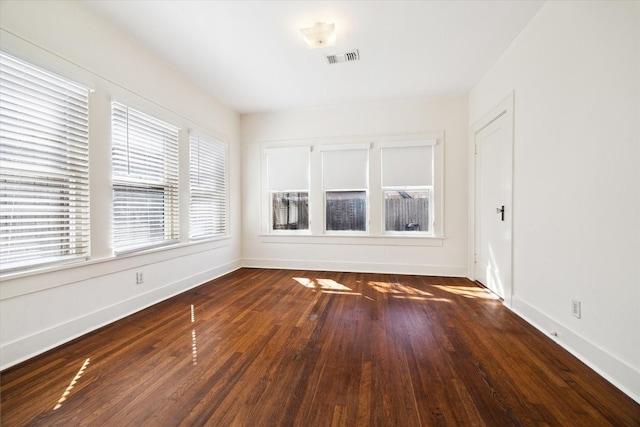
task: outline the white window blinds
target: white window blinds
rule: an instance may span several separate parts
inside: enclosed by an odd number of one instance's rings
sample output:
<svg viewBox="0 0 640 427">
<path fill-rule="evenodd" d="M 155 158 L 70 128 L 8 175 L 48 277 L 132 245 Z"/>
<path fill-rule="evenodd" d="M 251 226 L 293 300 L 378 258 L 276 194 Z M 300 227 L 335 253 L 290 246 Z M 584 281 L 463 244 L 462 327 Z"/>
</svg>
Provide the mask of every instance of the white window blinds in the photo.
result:
<svg viewBox="0 0 640 427">
<path fill-rule="evenodd" d="M 115 252 L 121 252 L 147 248 L 172 242 L 178 239 L 178 128 L 120 103 L 112 102 L 112 173 L 113 195 L 113 243 Z"/>
<path fill-rule="evenodd" d="M 190 193 L 190 239 L 199 239 L 226 234 L 227 202 L 226 169 L 226 145 L 209 137 L 191 131 L 189 136 L 190 154 L 190 169 L 189 173 Z"/>
<path fill-rule="evenodd" d="M 320 148 L 322 152 L 322 176 L 323 188 L 326 190 L 341 190 L 364 189 L 368 188 L 368 166 L 369 144 L 360 144 L 356 146 L 325 146 Z"/>
<path fill-rule="evenodd" d="M 33 266 L 85 258 L 89 251 L 88 125 L 88 90 L 66 80 L 0 52 L 0 266 L 3 272 Z"/>
<path fill-rule="evenodd" d="M 382 163 L 382 183 L 383 187 L 411 186 L 433 186 L 433 149 L 434 142 L 428 141 L 425 142 L 405 144 L 406 145 L 386 146 L 382 147 L 381 153 Z"/>
<path fill-rule="evenodd" d="M 267 183 L 269 191 L 308 191 L 309 187 L 310 163 L 310 147 L 306 146 L 304 147 L 286 147 L 270 148 L 266 150 L 267 162 Z"/>
</svg>

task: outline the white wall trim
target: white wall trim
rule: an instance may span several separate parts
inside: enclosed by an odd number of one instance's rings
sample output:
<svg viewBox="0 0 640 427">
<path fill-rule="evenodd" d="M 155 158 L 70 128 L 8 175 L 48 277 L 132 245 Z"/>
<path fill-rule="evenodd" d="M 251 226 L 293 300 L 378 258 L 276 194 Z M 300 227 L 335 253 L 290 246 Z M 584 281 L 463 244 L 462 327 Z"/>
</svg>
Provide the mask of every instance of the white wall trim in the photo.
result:
<svg viewBox="0 0 640 427">
<path fill-rule="evenodd" d="M 281 269 L 296 270 L 328 271 L 345 272 L 393 274 L 435 276 L 456 277 L 466 277 L 466 265 L 459 266 L 406 264 L 396 263 L 381 263 L 329 261 L 311 260 L 269 259 L 255 259 L 242 259 L 242 266 L 249 268 Z"/>
<path fill-rule="evenodd" d="M 511 310 L 537 329 L 544 333 L 569 352 L 596 372 L 637 402 L 640 403 L 640 372 L 628 364 L 617 358 L 605 349 L 597 346 L 590 342 L 585 338 L 577 334 L 518 297 L 513 296 Z"/>
<path fill-rule="evenodd" d="M 241 268 L 241 264 L 238 260 L 182 279 L 134 297 L 100 309 L 88 314 L 57 325 L 11 342 L 6 343 L 0 346 L 0 371 L 23 361 L 52 349 L 79 337 L 158 303 L 200 285 Z"/>
</svg>

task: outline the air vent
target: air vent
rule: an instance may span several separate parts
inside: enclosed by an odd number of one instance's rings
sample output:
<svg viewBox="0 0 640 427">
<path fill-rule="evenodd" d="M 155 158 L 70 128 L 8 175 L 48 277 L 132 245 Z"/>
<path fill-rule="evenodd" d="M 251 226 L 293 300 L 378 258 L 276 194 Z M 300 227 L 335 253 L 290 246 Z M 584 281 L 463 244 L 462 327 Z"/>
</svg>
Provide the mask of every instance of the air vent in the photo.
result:
<svg viewBox="0 0 640 427">
<path fill-rule="evenodd" d="M 332 55 L 327 55 L 327 59 L 329 64 L 333 64 L 346 62 L 359 61 L 359 52 L 357 49 L 355 50 L 344 53 Z"/>
</svg>

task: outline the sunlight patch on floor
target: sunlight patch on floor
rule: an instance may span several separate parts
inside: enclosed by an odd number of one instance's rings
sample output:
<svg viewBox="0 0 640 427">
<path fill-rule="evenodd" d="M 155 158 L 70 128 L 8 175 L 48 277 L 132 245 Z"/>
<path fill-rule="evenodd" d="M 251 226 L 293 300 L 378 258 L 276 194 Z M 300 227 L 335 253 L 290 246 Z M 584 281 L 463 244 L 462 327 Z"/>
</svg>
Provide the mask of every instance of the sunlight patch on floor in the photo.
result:
<svg viewBox="0 0 640 427">
<path fill-rule="evenodd" d="M 496 300 L 500 298 L 491 292 L 489 290 L 473 286 L 466 287 L 464 286 L 457 286 L 435 285 L 430 285 L 433 287 L 453 294 L 462 296 L 466 298 L 472 298 L 487 299 Z"/>
<path fill-rule="evenodd" d="M 403 285 L 398 283 L 380 282 L 368 282 L 369 286 L 381 293 L 396 294 L 413 295 L 427 297 L 432 297 L 434 294 L 424 291 L 420 290 L 410 286 Z"/>
<path fill-rule="evenodd" d="M 308 288 L 313 289 L 327 290 L 340 291 L 352 291 L 352 289 L 331 279 L 318 279 L 314 282 L 312 279 L 295 277 L 293 279 L 302 285 Z"/>
</svg>

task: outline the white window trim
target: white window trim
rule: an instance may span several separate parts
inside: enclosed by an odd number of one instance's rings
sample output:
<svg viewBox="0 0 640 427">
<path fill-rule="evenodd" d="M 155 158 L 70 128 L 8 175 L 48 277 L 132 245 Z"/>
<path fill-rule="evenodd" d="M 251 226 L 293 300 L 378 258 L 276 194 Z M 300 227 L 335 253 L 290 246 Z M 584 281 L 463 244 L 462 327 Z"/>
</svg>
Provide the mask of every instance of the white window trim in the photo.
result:
<svg viewBox="0 0 640 427">
<path fill-rule="evenodd" d="M 261 145 L 260 155 L 261 181 L 260 225 L 261 235 L 312 235 L 311 229 L 313 218 L 312 209 L 313 205 L 311 187 L 311 175 L 309 178 L 309 188 L 292 188 L 273 190 L 269 189 L 268 184 L 268 154 L 274 152 L 278 149 L 287 148 L 304 148 L 309 150 L 309 168 L 311 171 L 311 157 L 313 148 L 311 144 L 298 141 L 287 142 L 267 143 Z M 272 193 L 291 192 L 308 193 L 309 201 L 309 225 L 308 229 L 296 230 L 274 230 L 272 227 L 273 222 L 272 205 Z"/>
<path fill-rule="evenodd" d="M 37 67 L 48 71 L 89 89 L 89 119 L 90 137 L 89 164 L 89 203 L 91 231 L 90 240 L 90 252 L 87 257 L 78 259 L 68 263 L 40 265 L 21 270 L 13 270 L 0 273 L 3 289 L 0 300 L 57 287 L 72 282 L 78 282 L 188 255 L 230 246 L 233 241 L 233 219 L 228 215 L 228 236 L 190 242 L 188 238 L 188 203 L 188 191 L 183 186 L 189 182 L 182 171 L 186 170 L 184 148 L 188 148 L 184 130 L 194 127 L 223 141 L 231 141 L 223 131 L 211 126 L 211 120 L 202 121 L 194 117 L 187 110 L 177 109 L 175 105 L 159 103 L 152 98 L 147 97 L 100 74 L 89 70 L 30 43 L 4 30 L 0 30 L 2 34 L 2 50 L 12 56 L 23 59 Z M 182 128 L 179 138 L 179 219 L 180 241 L 171 245 L 156 247 L 116 256 L 113 251 L 111 239 L 112 228 L 111 199 L 112 190 L 110 133 L 111 129 L 110 105 L 115 100 Z M 230 149 L 230 163 L 235 151 Z M 46 281 L 33 279 L 46 276 Z M 93 197 L 94 193 L 106 197 Z M 228 212 L 234 209 L 228 204 Z"/>
<path fill-rule="evenodd" d="M 53 240 L 48 235 L 50 230 L 44 232 L 37 226 L 20 226 L 17 239 L 19 251 L 11 250 L 7 253 L 22 253 L 25 248 L 27 256 L 10 257 L 3 261 L 3 267 L 10 266 L 0 274 L 4 276 L 14 273 L 70 263 L 86 261 L 90 251 L 90 231 L 89 143 L 90 89 L 58 73 L 9 53 L 2 48 L 3 64 L 6 60 L 7 79 L 3 85 L 8 106 L 15 93 L 16 107 L 4 110 L 7 118 L 13 116 L 15 123 L 10 119 L 3 123 L 3 131 L 7 132 L 7 148 L 15 147 L 15 142 L 21 141 L 19 151 L 7 149 L 6 153 L 14 153 L 7 157 L 5 167 L 9 177 L 7 186 L 22 196 L 10 200 L 20 200 L 31 185 L 40 180 L 42 171 L 48 184 L 56 183 L 58 188 L 68 190 L 70 201 L 65 203 L 49 185 L 37 185 L 41 190 L 47 188 L 48 200 L 58 200 L 58 205 L 68 204 L 72 207 L 65 212 L 68 220 L 50 224 L 50 228 L 59 229 L 66 222 L 71 223 Z M 48 108 L 43 109 L 44 121 L 39 113 L 28 113 L 29 120 L 17 119 L 28 111 L 40 110 L 33 101 L 37 98 L 52 101 L 67 108 L 71 106 L 80 113 L 72 120 L 68 117 L 61 121 L 62 113 L 56 118 L 64 123 L 64 131 L 55 126 L 43 126 L 42 122 L 57 115 Z M 67 254 L 53 253 L 44 257 L 40 245 L 51 244 L 55 247 L 68 246 Z M 38 213 L 42 213 L 41 209 L 46 209 L 50 215 L 64 216 L 64 209 L 52 209 L 44 205 L 41 198 L 35 205 L 39 206 Z M 57 157 L 58 166 L 49 162 L 60 150 L 73 154 L 74 161 L 62 161 L 63 156 Z M 38 155 L 24 156 L 22 151 L 30 139 Z M 38 97 L 28 97 L 30 101 L 25 106 L 23 93 L 38 92 Z M 36 234 L 38 244 L 30 243 L 23 233 Z M 51 134 L 56 134 L 57 144 L 44 144 Z M 32 218 L 30 222 L 40 222 L 25 209 L 20 213 Z M 59 182 L 65 180 L 74 184 L 64 185 Z M 40 86 L 46 90 L 32 89 Z M 53 179 L 62 175 L 65 179 Z"/>
<path fill-rule="evenodd" d="M 444 131 L 432 131 L 418 134 L 403 136 L 402 135 L 385 138 L 379 144 L 379 148 L 394 147 L 434 146 L 433 159 L 433 177 L 434 181 L 432 187 L 433 194 L 432 197 L 433 202 L 430 207 L 430 214 L 433 219 L 432 224 L 433 228 L 433 232 L 426 234 L 422 234 L 422 238 L 445 239 L 444 202 L 444 188 L 445 184 L 444 177 L 445 153 L 445 136 Z M 401 233 L 404 236 L 416 232 Z M 384 233 L 384 222 L 381 225 L 381 229 Z M 384 221 L 384 212 L 382 210 L 382 221 Z M 381 207 L 384 211 L 384 205 Z M 390 234 L 382 233 L 386 235 Z"/>
<path fill-rule="evenodd" d="M 324 167 L 321 159 L 319 173 L 320 171 L 320 179 L 322 190 L 322 233 L 329 236 L 343 236 L 341 235 L 353 236 L 370 235 L 371 213 L 370 187 L 371 155 L 370 151 L 373 147 L 373 143 L 367 142 L 365 143 L 322 144 L 318 148 L 320 153 L 332 151 L 366 151 L 367 158 L 366 163 L 366 186 L 363 188 L 324 188 Z M 326 211 L 327 201 L 327 192 L 365 192 L 365 230 L 327 230 L 327 215 Z"/>
<path fill-rule="evenodd" d="M 445 138 L 444 131 L 431 131 L 414 134 L 375 135 L 282 141 L 262 142 L 261 147 L 261 168 L 260 241 L 266 243 L 335 244 L 362 245 L 439 247 L 446 240 L 444 214 L 444 167 L 445 161 L 444 154 Z M 386 147 L 406 147 L 430 145 L 434 147 L 434 163 L 433 202 L 430 207 L 430 214 L 433 219 L 433 233 L 412 232 L 384 233 L 384 217 L 383 188 L 381 184 L 381 177 L 370 172 L 374 169 L 380 170 L 380 149 Z M 349 150 L 355 147 L 371 148 L 369 154 L 369 179 L 367 193 L 367 232 L 325 232 L 324 204 L 325 200 L 322 184 L 321 157 L 321 150 Z M 310 219 L 309 230 L 286 230 L 270 231 L 270 215 L 269 194 L 266 183 L 266 167 L 265 150 L 274 147 L 294 147 L 296 146 L 309 146 L 311 151 L 309 202 L 309 213 Z"/>
<path fill-rule="evenodd" d="M 112 224 L 113 230 L 112 243 L 114 247 L 114 253 L 118 256 L 164 246 L 174 245 L 180 242 L 179 230 L 180 226 L 180 169 L 179 165 L 180 157 L 179 153 L 180 145 L 180 127 L 162 118 L 117 99 L 112 99 L 110 111 L 112 119 L 111 127 L 112 131 L 111 142 L 112 148 L 114 143 L 113 131 L 115 124 L 113 118 L 115 109 L 126 109 L 127 113 L 132 110 L 140 116 L 147 116 L 152 121 L 157 121 L 159 125 L 176 134 L 175 145 L 172 149 L 175 157 L 168 160 L 174 165 L 169 171 L 169 175 L 165 175 L 163 180 L 148 180 L 117 174 L 113 169 L 113 154 L 111 158 L 112 170 L 111 186 L 112 190 Z M 167 223 L 167 214 L 170 230 L 164 229 L 164 239 L 139 242 L 131 242 L 118 248 L 115 247 L 115 194 L 114 190 L 116 186 L 125 186 L 133 189 L 145 186 L 158 187 L 173 194 L 169 205 L 164 204 L 163 222 Z M 128 117 L 126 126 L 128 127 Z"/>
</svg>

